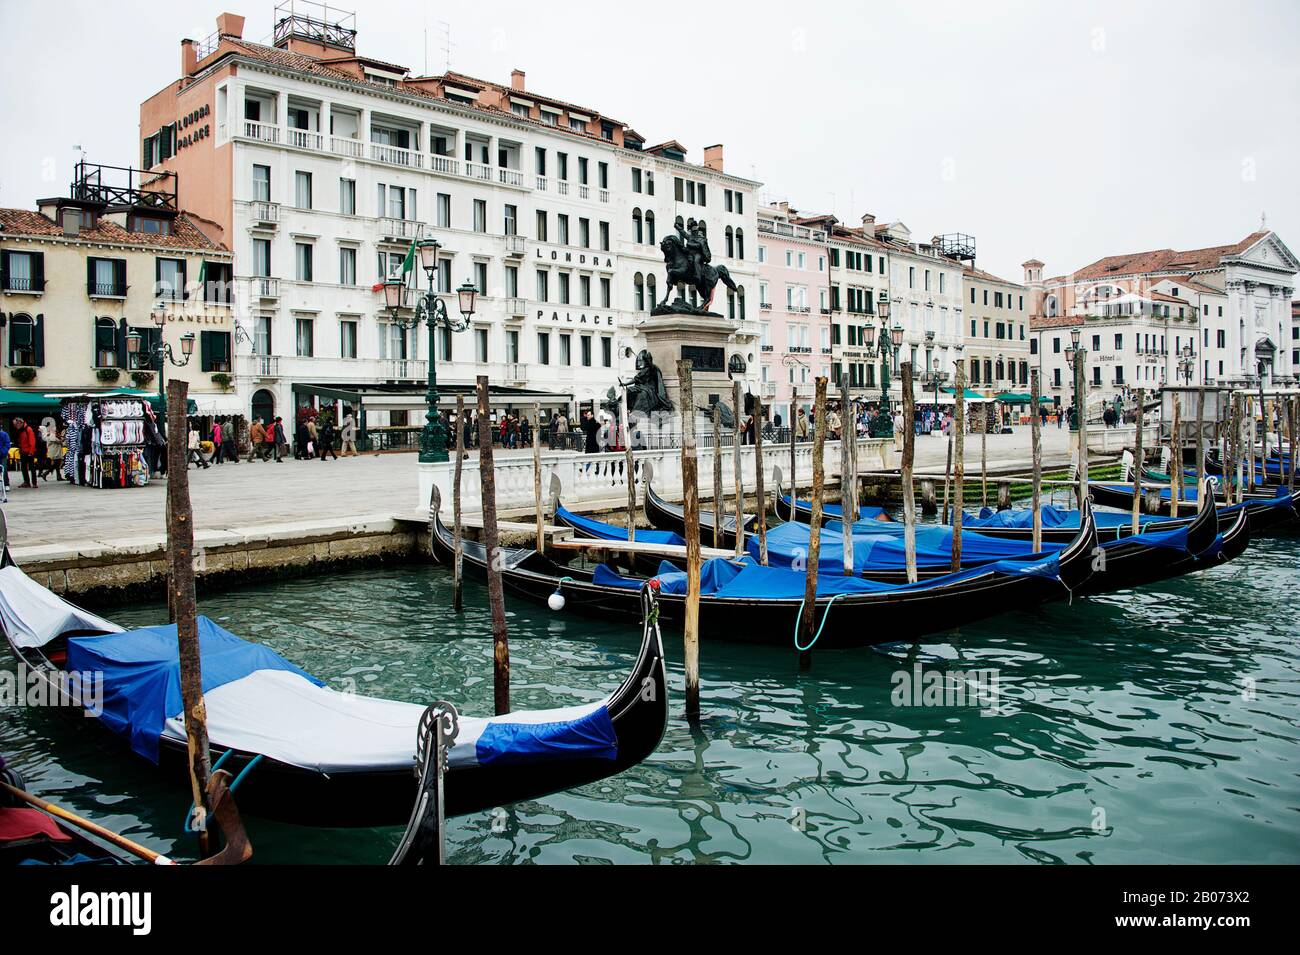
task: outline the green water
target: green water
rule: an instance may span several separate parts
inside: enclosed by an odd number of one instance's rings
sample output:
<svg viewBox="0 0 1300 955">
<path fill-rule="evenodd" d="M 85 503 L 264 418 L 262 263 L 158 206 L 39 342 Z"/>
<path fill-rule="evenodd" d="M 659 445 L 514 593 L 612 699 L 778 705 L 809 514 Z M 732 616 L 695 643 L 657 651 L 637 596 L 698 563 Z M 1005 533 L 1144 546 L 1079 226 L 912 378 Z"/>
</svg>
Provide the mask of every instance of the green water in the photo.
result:
<svg viewBox="0 0 1300 955">
<path fill-rule="evenodd" d="M 623 775 L 564 794 L 450 822 L 449 855 L 457 863 L 765 862 L 1295 863 L 1300 860 L 1300 654 L 1297 650 L 1300 539 L 1278 538 L 1255 542 L 1243 560 L 1197 576 L 1084 603 L 1013 612 L 919 646 L 816 654 L 811 672 L 800 674 L 792 651 L 703 640 L 703 724 L 694 732 L 681 718 L 680 636 L 668 635 L 675 714 L 657 754 Z M 204 599 L 200 609 L 240 635 L 265 643 L 338 687 L 351 680 L 362 693 L 422 702 L 445 696 L 471 715 L 491 710 L 491 646 L 484 590 L 471 584 L 463 617 L 449 611 L 449 579 L 441 568 L 416 566 L 400 570 L 364 571 L 250 588 Z M 188 800 L 183 780 L 165 780 L 87 719 L 11 706 L 0 710 L 0 750 L 26 775 L 30 788 L 163 851 L 187 858 L 191 849 L 178 832 Z M 595 700 L 612 689 L 632 662 L 640 634 L 628 628 L 516 603 L 509 607 L 514 707 L 532 709 Z M 257 862 L 384 862 L 399 830 L 314 830 L 247 820 Z M 903 707 L 890 702 L 896 673 L 996 668 L 1000 675 L 999 714 L 985 715 L 974 705 Z M 109 610 L 123 625 L 154 623 L 165 615 L 160 605 Z"/>
</svg>

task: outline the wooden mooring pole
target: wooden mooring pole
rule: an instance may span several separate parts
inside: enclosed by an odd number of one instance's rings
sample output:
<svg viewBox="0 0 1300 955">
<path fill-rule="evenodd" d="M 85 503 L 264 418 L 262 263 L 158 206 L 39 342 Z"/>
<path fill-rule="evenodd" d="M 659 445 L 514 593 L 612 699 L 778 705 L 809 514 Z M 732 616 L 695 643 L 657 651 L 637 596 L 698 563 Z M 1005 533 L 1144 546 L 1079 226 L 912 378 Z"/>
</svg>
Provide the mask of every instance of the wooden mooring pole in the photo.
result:
<svg viewBox="0 0 1300 955">
<path fill-rule="evenodd" d="M 792 385 L 791 392 L 790 417 L 790 465 L 789 490 L 792 512 L 795 506 L 797 497 L 796 447 L 797 388 Z"/>
<path fill-rule="evenodd" d="M 628 541 L 632 543 L 635 539 L 636 515 L 636 486 L 635 463 L 632 445 L 631 421 L 627 403 L 626 389 L 623 390 L 620 403 L 621 424 L 623 432 L 623 441 L 625 452 L 625 471 L 627 486 L 627 507 L 626 520 Z"/>
<path fill-rule="evenodd" d="M 1204 406 L 1205 400 L 1204 387 L 1198 390 L 1196 402 L 1196 429 L 1195 446 L 1196 462 L 1195 473 L 1196 477 L 1197 511 L 1203 510 L 1205 505 L 1205 495 L 1202 488 L 1204 480 Z M 1179 472 L 1181 482 L 1181 466 Z"/>
<path fill-rule="evenodd" d="M 489 381 L 487 375 L 478 375 L 477 380 L 477 403 L 483 531 L 483 541 L 487 564 L 487 583 L 491 614 L 494 656 L 494 693 L 495 715 L 503 715 L 510 712 L 510 664 L 501 567 L 502 556 L 500 551 L 495 494 L 492 430 L 489 405 Z"/>
<path fill-rule="evenodd" d="M 953 447 L 953 431 L 955 427 L 955 418 L 950 427 L 947 444 L 944 480 L 941 523 L 948 524 L 950 520 L 950 487 L 952 467 Z"/>
<path fill-rule="evenodd" d="M 757 506 L 760 564 L 766 566 L 768 562 L 766 531 L 767 509 L 765 495 L 765 462 L 763 450 L 763 428 L 764 422 L 762 397 L 760 393 L 754 398 L 755 430 L 755 482 Z"/>
<path fill-rule="evenodd" d="M 721 548 L 722 525 L 724 513 L 721 448 L 721 400 L 713 404 L 712 412 L 713 446 L 712 462 L 713 466 L 713 499 L 712 503 L 713 521 L 713 548 Z"/>
<path fill-rule="evenodd" d="M 187 760 L 194 810 L 191 826 L 198 834 L 201 854 L 206 856 L 210 848 L 207 825 L 210 808 L 207 799 L 211 763 L 205 705 L 202 684 L 202 664 L 197 619 L 194 566 L 194 528 L 188 478 L 188 381 L 173 378 L 167 385 L 167 545 L 170 567 L 168 584 L 177 632 L 182 703 L 187 743 Z"/>
<path fill-rule="evenodd" d="M 852 507 L 850 501 L 856 498 L 852 456 L 852 449 L 855 442 L 850 433 L 855 430 L 848 411 L 850 397 L 847 375 L 841 375 L 840 386 L 841 416 L 841 469 L 840 482 L 843 571 L 846 576 L 854 575 L 853 524 L 856 518 L 856 508 Z"/>
<path fill-rule="evenodd" d="M 540 554 L 544 552 L 545 542 L 545 530 L 544 511 L 542 491 L 542 472 L 540 448 L 540 405 L 535 402 L 533 410 L 532 445 L 532 454 L 535 502 L 535 549 Z"/>
<path fill-rule="evenodd" d="M 1169 469 L 1171 501 L 1170 499 L 1171 517 L 1176 519 L 1179 515 L 1179 508 L 1182 486 L 1182 452 L 1181 429 L 1181 400 L 1179 394 L 1173 394 L 1172 399 L 1172 417 L 1170 437 L 1170 445 L 1171 455 Z"/>
<path fill-rule="evenodd" d="M 826 377 L 817 376 L 815 382 L 812 470 L 811 511 L 805 592 L 798 636 L 800 670 L 807 670 L 811 665 L 811 651 L 815 638 L 817 623 L 816 593 L 820 550 L 820 534 L 823 508 L 822 499 L 824 476 L 823 457 L 825 434 Z"/>
<path fill-rule="evenodd" d="M 900 365 L 904 429 L 901 473 L 904 515 L 905 566 L 908 582 L 915 583 L 918 579 L 916 548 L 916 512 L 913 476 L 915 445 L 913 370 L 912 363 L 908 361 Z"/>
<path fill-rule="evenodd" d="M 1288 489 L 1293 493 L 1295 485 L 1297 417 L 1300 417 L 1300 397 L 1292 396 L 1287 402 L 1289 451 L 1288 458 Z"/>
<path fill-rule="evenodd" d="M 683 488 L 683 512 L 685 528 L 687 563 L 687 587 L 683 631 L 684 642 L 685 708 L 687 720 L 695 724 L 700 718 L 699 622 L 701 558 L 698 470 L 691 360 L 678 360 L 677 367 L 679 381 L 682 442 L 681 461 Z"/>
<path fill-rule="evenodd" d="M 734 421 L 733 456 L 733 465 L 735 490 L 736 556 L 740 558 L 745 552 L 745 536 L 743 507 L 744 502 L 742 462 L 742 448 L 743 428 L 741 411 L 743 399 L 741 382 L 737 380 L 733 384 L 733 417 Z"/>
<path fill-rule="evenodd" d="M 458 395 L 456 401 L 456 459 L 454 465 L 454 480 L 452 492 L 453 506 L 453 542 L 454 556 L 453 579 L 453 610 L 458 613 L 462 611 L 463 604 L 462 589 L 462 544 L 463 536 L 461 490 L 465 447 L 464 396 Z"/>
<path fill-rule="evenodd" d="M 980 414 L 981 426 L 980 450 L 981 460 L 981 507 L 987 507 L 987 443 L 988 411 L 986 406 L 982 406 L 981 416 Z"/>
<path fill-rule="evenodd" d="M 1145 394 L 1145 389 L 1140 386 L 1137 390 L 1137 408 L 1134 459 L 1133 486 L 1133 494 L 1131 524 L 1132 533 L 1137 534 L 1140 529 L 1140 514 L 1143 491 L 1142 487 L 1144 463 L 1143 435 L 1145 416 L 1144 410 Z"/>
<path fill-rule="evenodd" d="M 951 568 L 953 572 L 960 570 L 962 558 L 962 534 L 964 499 L 964 454 L 965 402 L 964 393 L 966 384 L 964 359 L 958 358 L 955 363 L 955 392 L 954 443 L 954 471 L 952 559 Z"/>
<path fill-rule="evenodd" d="M 1032 518 L 1032 551 L 1040 554 L 1042 547 L 1042 520 L 1041 505 L 1042 459 L 1041 449 L 1042 445 L 1040 408 L 1041 397 L 1040 390 L 1039 370 L 1035 369 L 1030 372 L 1031 385 L 1032 494 L 1031 498 Z"/>
</svg>

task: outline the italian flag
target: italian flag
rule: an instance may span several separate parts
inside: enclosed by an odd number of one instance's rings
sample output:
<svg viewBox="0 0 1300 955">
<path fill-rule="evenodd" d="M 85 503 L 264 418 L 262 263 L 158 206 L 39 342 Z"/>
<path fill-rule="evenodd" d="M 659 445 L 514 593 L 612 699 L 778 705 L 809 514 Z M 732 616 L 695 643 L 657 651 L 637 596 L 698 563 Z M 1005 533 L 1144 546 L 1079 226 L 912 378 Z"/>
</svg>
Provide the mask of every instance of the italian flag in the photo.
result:
<svg viewBox="0 0 1300 955">
<path fill-rule="evenodd" d="M 416 240 L 413 239 L 403 260 L 401 267 L 401 276 L 404 285 L 414 266 L 416 247 Z M 383 290 L 385 282 L 381 281 L 372 286 L 372 292 L 378 292 Z M 396 277 L 397 271 L 395 268 L 388 278 Z"/>
</svg>

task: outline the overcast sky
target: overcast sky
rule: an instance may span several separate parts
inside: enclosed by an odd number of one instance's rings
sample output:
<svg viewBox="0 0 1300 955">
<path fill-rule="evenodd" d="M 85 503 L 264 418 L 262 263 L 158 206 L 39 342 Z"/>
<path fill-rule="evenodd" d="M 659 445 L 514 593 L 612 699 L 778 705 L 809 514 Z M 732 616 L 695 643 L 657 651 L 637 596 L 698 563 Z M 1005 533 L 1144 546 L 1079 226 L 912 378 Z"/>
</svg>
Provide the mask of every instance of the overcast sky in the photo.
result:
<svg viewBox="0 0 1300 955">
<path fill-rule="evenodd" d="M 1258 227 L 1261 215 L 1300 254 L 1300 55 L 1300 2 L 1151 3 L 813 2 L 690 3 L 559 0 L 526 3 L 392 0 L 342 0 L 356 9 L 359 52 L 437 73 L 445 67 L 444 22 L 450 27 L 452 69 L 507 83 L 511 67 L 525 69 L 530 89 L 600 110 L 634 126 L 652 142 L 676 137 L 698 163 L 704 145 L 723 142 L 728 170 L 764 182 L 764 196 L 856 223 L 863 212 L 908 224 L 915 239 L 957 230 L 977 236 L 980 266 L 1018 281 L 1025 258 L 1041 257 L 1050 276 L 1078 268 L 1103 255 L 1160 247 L 1191 248 L 1235 242 Z M 245 39 L 267 39 L 273 25 L 271 0 L 167 3 L 0 0 L 4 147 L 0 154 L 0 205 L 29 207 L 37 197 L 65 192 L 79 144 L 93 162 L 138 164 L 138 103 L 178 77 L 180 38 L 208 36 L 224 8 L 247 16 Z"/>
</svg>

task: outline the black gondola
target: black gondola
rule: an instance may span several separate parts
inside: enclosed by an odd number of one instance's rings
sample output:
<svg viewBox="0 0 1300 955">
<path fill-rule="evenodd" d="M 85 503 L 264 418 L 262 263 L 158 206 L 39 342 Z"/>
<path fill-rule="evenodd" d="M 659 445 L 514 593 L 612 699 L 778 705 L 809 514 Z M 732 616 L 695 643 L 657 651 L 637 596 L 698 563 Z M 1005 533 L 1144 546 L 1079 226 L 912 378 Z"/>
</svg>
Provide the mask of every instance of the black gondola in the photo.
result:
<svg viewBox="0 0 1300 955">
<path fill-rule="evenodd" d="M 1107 482 L 1098 482 L 1089 484 L 1089 493 L 1094 503 L 1131 511 L 1133 500 L 1133 485 Z M 1261 517 L 1260 510 L 1274 504 L 1281 498 L 1286 497 L 1291 503 L 1293 517 L 1295 508 L 1300 499 L 1300 490 L 1291 495 L 1284 487 L 1262 488 L 1256 492 L 1248 491 L 1243 494 L 1243 504 L 1252 505 L 1252 522 Z M 1156 513 L 1167 516 L 1171 514 L 1170 487 L 1158 490 L 1159 502 L 1154 508 Z M 1194 508 L 1197 502 L 1196 488 L 1184 488 L 1186 495 L 1181 497 L 1179 510 Z M 1222 491 L 1216 488 L 1215 495 L 1216 506 L 1225 501 Z M 1257 526 L 1256 531 L 1264 529 Z"/>
<path fill-rule="evenodd" d="M 996 564 L 908 586 L 894 586 L 849 578 L 823 578 L 828 585 L 852 586 L 855 592 L 818 594 L 813 611 L 821 623 L 830 622 L 819 644 L 826 647 L 850 647 L 909 640 L 930 633 L 941 632 L 1015 608 L 1023 608 L 1065 597 L 1078 590 L 1092 573 L 1091 562 L 1097 539 L 1089 507 L 1077 537 L 1045 566 Z M 639 612 L 635 584 L 614 574 L 563 567 L 533 549 L 502 548 L 502 577 L 505 590 L 545 605 L 558 592 L 575 611 L 607 619 L 634 617 Z M 805 604 L 801 596 L 720 596 L 707 594 L 700 597 L 700 634 L 708 639 L 788 645 Z M 454 557 L 453 537 L 434 511 L 431 538 L 433 557 L 449 567 Z M 666 588 L 658 595 L 662 618 L 680 627 L 684 613 L 685 597 Z M 462 542 L 463 568 L 480 579 L 486 577 L 486 555 L 481 543 Z M 776 574 L 770 580 L 792 586 L 804 576 L 775 568 L 760 568 L 748 562 L 744 572 Z"/>
<path fill-rule="evenodd" d="M 225 686 L 206 692 L 213 763 L 242 778 L 238 795 L 241 812 L 293 823 L 334 827 L 400 825 L 408 820 L 416 794 L 414 767 L 417 725 L 426 707 L 407 703 L 344 695 L 301 679 L 292 688 L 258 696 L 254 704 L 279 711 L 280 725 L 234 726 L 220 699 Z M 598 703 L 549 711 L 532 711 L 485 719 L 464 717 L 446 778 L 446 816 L 463 815 L 580 786 L 616 774 L 648 757 L 657 747 L 667 726 L 668 704 L 662 643 L 657 626 L 646 626 L 636 663 L 618 689 Z M 71 639 L 121 633 L 121 628 L 66 601 L 27 578 L 14 563 L 5 544 L 0 562 L 0 625 L 18 661 L 47 682 L 52 698 L 72 706 L 65 665 Z M 186 739 L 172 719 L 157 740 L 157 762 L 173 779 L 185 780 Z M 600 748 L 556 746 L 541 738 L 544 725 L 547 733 L 576 734 L 602 742 Z M 43 602 L 37 613 L 53 632 L 28 630 L 14 609 L 34 600 Z M 249 723 L 249 685 L 239 679 L 228 685 L 242 691 L 240 718 Z M 282 758 L 266 751 L 275 745 L 307 754 L 300 759 Z M 269 745 L 240 745 L 246 737 L 256 738 L 265 730 Z M 260 670 L 251 675 L 288 679 L 278 671 Z M 633 616 L 640 613 L 641 597 L 631 593 Z"/>
<path fill-rule="evenodd" d="M 685 522 L 683 506 L 666 501 L 654 492 L 651 482 L 645 484 L 644 509 L 648 520 L 654 527 L 673 532 L 685 538 Z M 736 521 L 734 515 L 723 515 L 719 545 L 721 549 L 734 550 L 736 543 Z M 710 510 L 701 510 L 699 515 L 700 541 L 703 546 L 713 546 L 715 514 Z M 757 529 L 757 515 L 743 515 L 743 530 L 748 535 Z"/>
</svg>

